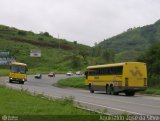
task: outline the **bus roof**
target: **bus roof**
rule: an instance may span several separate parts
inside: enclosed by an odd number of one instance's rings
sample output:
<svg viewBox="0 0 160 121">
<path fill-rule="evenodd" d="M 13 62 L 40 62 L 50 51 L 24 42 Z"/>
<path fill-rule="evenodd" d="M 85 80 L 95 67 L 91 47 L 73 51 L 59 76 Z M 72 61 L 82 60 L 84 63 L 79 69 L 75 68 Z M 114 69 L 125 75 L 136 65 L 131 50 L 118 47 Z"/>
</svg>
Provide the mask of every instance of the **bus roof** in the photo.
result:
<svg viewBox="0 0 160 121">
<path fill-rule="evenodd" d="M 118 63 L 108 64 L 100 65 L 88 66 L 87 69 L 98 68 L 111 67 L 122 66 L 126 64 L 131 64 L 140 63 L 144 64 L 146 63 L 138 62 L 124 62 L 122 63 Z"/>
<path fill-rule="evenodd" d="M 27 66 L 27 64 L 18 62 L 12 62 L 11 65 L 18 65 L 23 66 Z"/>
</svg>

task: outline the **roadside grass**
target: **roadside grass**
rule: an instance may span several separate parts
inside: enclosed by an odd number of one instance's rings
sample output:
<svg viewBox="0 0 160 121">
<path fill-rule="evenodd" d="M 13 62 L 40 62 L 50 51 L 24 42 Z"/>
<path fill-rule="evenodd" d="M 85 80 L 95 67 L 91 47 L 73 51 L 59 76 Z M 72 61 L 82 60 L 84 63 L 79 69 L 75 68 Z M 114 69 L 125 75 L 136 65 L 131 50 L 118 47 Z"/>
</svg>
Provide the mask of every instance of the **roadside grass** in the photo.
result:
<svg viewBox="0 0 160 121">
<path fill-rule="evenodd" d="M 141 93 L 145 94 L 158 95 L 160 95 L 160 87 L 149 87 L 144 91 Z"/>
<path fill-rule="evenodd" d="M 20 91 L 11 89 L 0 85 L 0 117 L 5 118 L 3 119 L 9 118 L 14 119 L 20 121 L 102 121 L 100 120 L 109 121 L 114 121 L 112 120 L 121 121 L 125 121 L 127 117 L 126 116 L 126 112 L 125 115 L 123 113 L 121 114 L 122 118 L 118 118 L 110 115 L 106 115 L 107 111 L 107 109 L 103 111 L 99 111 L 102 113 L 99 113 L 88 111 L 78 108 L 74 106 L 74 97 L 65 97 L 60 99 L 48 98 L 41 94 L 35 95 L 31 94 L 26 90 L 22 90 Z"/>
<path fill-rule="evenodd" d="M 57 83 L 58 86 L 61 87 L 68 87 L 81 88 L 85 89 L 84 80 L 86 79 L 83 77 L 69 77 L 71 78 L 63 79 L 59 80 Z"/>
<path fill-rule="evenodd" d="M 9 72 L 9 69 L 1 69 L 0 67 L 0 76 L 8 76 Z"/>
<path fill-rule="evenodd" d="M 88 112 L 73 107 L 73 104 L 72 99 L 68 99 L 67 101 L 67 98 L 54 100 L 49 100 L 45 97 L 42 95 L 33 96 L 26 92 L 20 91 L 15 90 L 6 88 L 1 86 L 0 89 L 0 94 L 1 98 L 0 103 L 0 114 L 17 115 L 72 115 L 70 114 L 75 115 L 81 114 L 82 115 L 88 115 L 92 113 Z"/>
<path fill-rule="evenodd" d="M 42 116 L 42 118 L 46 116 L 49 116 L 53 121 L 53 118 L 58 118 L 58 120 L 56 121 L 66 121 L 68 120 L 73 121 L 72 119 L 76 120 L 77 121 L 83 121 L 87 120 L 85 118 L 90 121 L 92 120 L 95 121 L 99 120 L 99 114 L 92 112 L 87 111 L 74 107 L 74 102 L 73 98 L 54 99 L 50 99 L 50 100 L 42 95 L 32 96 L 34 95 L 29 94 L 29 92 L 19 91 L 0 86 L 0 114 L 5 115 L 14 115 L 19 116 L 23 118 L 27 118 L 24 116 L 30 117 L 37 118 L 39 119 L 33 119 L 35 121 L 35 120 L 40 121 L 43 119 L 39 118 Z M 65 117 L 69 118 L 66 120 Z M 46 119 L 45 119 L 46 121 L 48 120 Z M 32 118 L 31 119 L 31 121 L 32 121 Z"/>
</svg>

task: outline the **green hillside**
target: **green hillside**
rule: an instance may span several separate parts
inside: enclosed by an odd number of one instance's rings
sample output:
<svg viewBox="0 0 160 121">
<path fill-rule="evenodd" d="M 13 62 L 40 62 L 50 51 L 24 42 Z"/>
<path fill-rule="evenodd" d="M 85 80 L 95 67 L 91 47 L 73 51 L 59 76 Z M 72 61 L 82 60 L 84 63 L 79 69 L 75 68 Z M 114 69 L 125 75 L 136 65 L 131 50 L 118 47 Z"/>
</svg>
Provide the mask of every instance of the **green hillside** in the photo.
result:
<svg viewBox="0 0 160 121">
<path fill-rule="evenodd" d="M 79 44 L 75 41 L 74 42 L 70 42 L 64 39 L 58 39 L 53 37 L 47 32 L 41 32 L 40 34 L 36 34 L 30 31 L 18 30 L 18 29 L 2 25 L 0 25 L 0 50 L 9 50 L 11 54 L 11 56 L 15 57 L 17 61 L 27 63 L 31 72 L 47 72 L 52 71 L 61 72 L 65 72 L 69 70 L 75 71 L 80 69 L 84 69 L 90 61 L 92 57 L 89 56 L 91 52 L 91 47 L 85 45 Z M 41 50 L 42 56 L 38 58 L 36 58 L 30 57 L 30 50 L 32 49 L 37 49 Z"/>
<path fill-rule="evenodd" d="M 38 34 L 34 33 L 31 31 L 26 31 L 17 29 L 13 27 L 3 26 L 5 25 L 0 25 L 0 50 L 10 50 L 11 56 L 15 57 L 17 61 L 27 63 L 29 67 L 30 71 L 28 71 L 33 73 L 40 72 L 50 72 L 48 71 L 65 72 L 70 70 L 74 71 L 79 70 L 84 70 L 88 65 L 103 64 L 117 62 L 134 61 L 154 44 L 160 41 L 160 20 L 153 24 L 141 27 L 130 29 L 123 33 L 108 39 L 106 39 L 102 42 L 93 47 L 91 47 L 77 43 L 77 41 L 71 42 L 64 39 L 59 39 L 52 36 L 47 32 L 42 32 Z M 37 49 L 41 50 L 42 54 L 41 58 L 34 58 L 30 57 L 30 49 Z M 0 67 L 0 69 L 3 68 L 5 67 Z"/>
<path fill-rule="evenodd" d="M 128 29 L 127 31 L 120 34 L 111 38 L 107 39 L 106 38 L 103 42 L 99 43 L 99 47 L 100 46 L 103 48 L 111 49 L 115 51 L 116 55 L 115 56 L 115 61 L 130 61 L 134 60 L 141 54 L 146 50 L 150 48 L 151 46 L 152 45 L 158 42 L 160 42 L 160 20 L 159 20 L 153 24 L 142 27 L 135 28 L 131 29 Z"/>
</svg>

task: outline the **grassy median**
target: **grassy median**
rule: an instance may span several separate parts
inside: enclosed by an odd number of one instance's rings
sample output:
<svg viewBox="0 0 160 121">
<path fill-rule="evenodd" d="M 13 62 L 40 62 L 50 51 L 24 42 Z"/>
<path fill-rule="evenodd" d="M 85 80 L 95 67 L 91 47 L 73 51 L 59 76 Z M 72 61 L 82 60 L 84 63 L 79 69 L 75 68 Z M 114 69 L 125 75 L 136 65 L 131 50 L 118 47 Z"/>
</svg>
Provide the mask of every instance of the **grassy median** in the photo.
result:
<svg viewBox="0 0 160 121">
<path fill-rule="evenodd" d="M 63 87 L 69 87 L 80 88 L 84 88 L 85 90 L 84 80 L 86 79 L 83 77 L 69 77 L 71 78 L 63 79 L 59 80 L 57 84 L 58 86 Z"/>
<path fill-rule="evenodd" d="M 0 68 L 0 76 L 8 76 L 9 74 L 9 69 L 5 68 L 7 69 L 4 69 Z"/>
</svg>

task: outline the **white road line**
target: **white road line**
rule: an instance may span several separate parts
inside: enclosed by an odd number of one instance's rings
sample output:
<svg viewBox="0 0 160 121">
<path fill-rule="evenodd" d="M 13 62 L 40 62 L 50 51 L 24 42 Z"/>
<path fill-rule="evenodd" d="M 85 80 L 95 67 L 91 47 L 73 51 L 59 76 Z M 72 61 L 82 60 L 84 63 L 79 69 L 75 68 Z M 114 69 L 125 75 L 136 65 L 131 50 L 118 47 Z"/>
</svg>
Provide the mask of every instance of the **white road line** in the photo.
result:
<svg viewBox="0 0 160 121">
<path fill-rule="evenodd" d="M 109 99 L 109 98 L 107 100 L 109 100 L 109 101 L 120 102 L 120 103 L 134 104 L 134 105 L 145 106 L 145 107 L 151 107 L 151 108 L 160 108 L 160 106 L 153 106 L 153 105 L 148 105 L 148 104 L 140 104 L 140 103 L 130 102 L 130 101 L 121 101 L 116 99 L 116 100 L 115 99 Z M 83 94 L 75 94 L 80 96 L 83 96 L 83 97 L 91 97 L 91 98 L 100 99 L 103 100 L 106 99 L 106 98 L 103 97 L 96 97 L 96 96 L 87 95 L 87 96 Z M 62 90 L 61 92 L 66 93 L 66 94 L 72 94 L 68 92 L 63 92 Z M 60 91 L 60 90 L 59 90 Z"/>
<path fill-rule="evenodd" d="M 141 113 L 130 111 L 128 111 L 123 109 L 115 108 L 107 106 L 96 104 L 82 101 L 77 100 L 73 100 L 76 102 L 86 104 L 100 107 L 107 108 L 114 110 L 116 110 L 122 112 L 127 112 L 131 114 L 142 115 L 146 115 Z M 59 98 L 63 98 L 64 97 L 57 96 L 45 95 L 48 96 L 57 98 L 61 99 Z M 85 108 L 84 107 L 84 109 L 85 109 Z M 91 109 L 91 111 L 92 111 L 92 110 Z M 109 115 L 110 115 L 110 114 L 109 113 Z"/>
<path fill-rule="evenodd" d="M 107 108 L 114 110 L 120 111 L 123 112 L 127 112 L 133 114 L 140 115 L 144 115 L 144 114 L 136 112 L 124 110 L 124 109 L 115 108 L 107 106 L 96 104 L 82 101 L 74 100 L 77 102 L 78 102 L 82 103 L 96 106 L 100 107 Z"/>
<path fill-rule="evenodd" d="M 160 106 L 156 106 L 150 105 L 146 104 L 148 105 L 144 104 L 136 103 L 135 102 L 123 101 L 111 99 L 108 99 L 110 101 L 118 102 L 125 103 L 138 105 L 147 107 L 156 108 L 160 108 Z M 90 97 L 98 99 L 106 99 L 106 98 L 99 97 L 91 96 L 87 96 L 85 97 Z"/>
<path fill-rule="evenodd" d="M 146 96 L 142 98 L 146 99 L 150 99 L 158 101 L 160 101 L 160 97 L 156 97 Z"/>
</svg>

